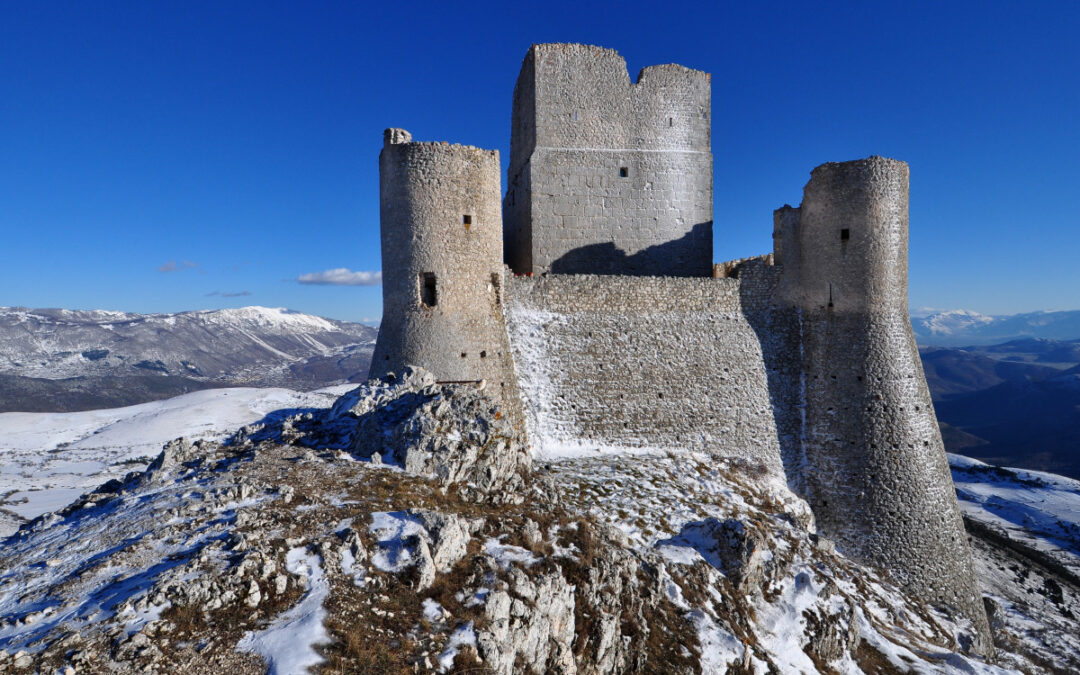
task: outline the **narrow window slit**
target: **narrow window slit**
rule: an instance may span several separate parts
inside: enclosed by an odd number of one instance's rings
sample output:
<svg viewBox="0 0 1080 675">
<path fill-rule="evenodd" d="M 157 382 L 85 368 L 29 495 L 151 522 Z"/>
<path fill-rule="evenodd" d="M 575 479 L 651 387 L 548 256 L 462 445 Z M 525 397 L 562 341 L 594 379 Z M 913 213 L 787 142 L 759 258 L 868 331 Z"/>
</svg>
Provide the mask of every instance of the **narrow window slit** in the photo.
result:
<svg viewBox="0 0 1080 675">
<path fill-rule="evenodd" d="M 621 167 L 619 171 L 620 177 L 624 178 L 628 177 L 628 168 L 626 167 Z"/>
<path fill-rule="evenodd" d="M 423 305 L 427 307 L 433 307 L 437 305 L 437 296 L 436 275 L 433 273 L 423 273 L 421 276 L 420 293 L 420 298 Z"/>
</svg>

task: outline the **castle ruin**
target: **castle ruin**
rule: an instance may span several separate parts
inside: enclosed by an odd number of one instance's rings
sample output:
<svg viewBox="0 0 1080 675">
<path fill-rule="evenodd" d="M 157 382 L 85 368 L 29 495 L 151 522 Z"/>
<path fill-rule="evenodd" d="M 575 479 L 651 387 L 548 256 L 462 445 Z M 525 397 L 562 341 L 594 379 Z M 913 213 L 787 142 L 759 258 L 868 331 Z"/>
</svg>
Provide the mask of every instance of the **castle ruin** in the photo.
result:
<svg viewBox="0 0 1080 675">
<path fill-rule="evenodd" d="M 800 207 L 785 206 L 774 213 L 774 252 L 757 258 L 712 265 L 712 158 L 710 146 L 710 76 L 675 64 L 644 68 L 634 84 L 618 52 L 588 45 L 545 44 L 530 47 L 514 90 L 508 188 L 501 210 L 498 152 L 441 143 L 414 143 L 404 130 L 388 129 L 380 159 L 384 312 L 370 376 L 399 372 L 406 364 L 422 365 L 442 380 L 479 382 L 539 449 L 577 443 L 590 448 L 691 449 L 753 461 L 784 480 L 811 505 L 818 529 L 848 555 L 878 566 L 922 600 L 952 608 L 971 620 L 981 641 L 974 650 L 990 650 L 988 626 L 939 430 L 907 312 L 908 166 L 882 156 L 814 168 Z"/>
</svg>

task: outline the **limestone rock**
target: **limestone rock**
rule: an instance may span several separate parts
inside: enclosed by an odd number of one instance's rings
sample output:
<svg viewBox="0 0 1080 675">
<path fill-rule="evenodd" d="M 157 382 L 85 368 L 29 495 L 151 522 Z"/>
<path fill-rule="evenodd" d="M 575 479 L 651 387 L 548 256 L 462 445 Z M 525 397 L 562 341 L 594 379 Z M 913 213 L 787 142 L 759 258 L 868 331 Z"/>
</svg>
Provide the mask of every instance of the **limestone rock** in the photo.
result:
<svg viewBox="0 0 1080 675">
<path fill-rule="evenodd" d="M 516 672 L 515 663 L 529 664 L 533 673 L 554 673 L 572 675 L 578 673 L 572 649 L 575 634 L 574 589 L 560 573 L 552 571 L 541 574 L 527 574 L 518 568 L 511 571 L 509 589 L 492 591 L 485 606 L 485 615 L 488 620 L 488 627 L 477 635 L 478 651 L 486 666 L 496 673 L 508 675 Z"/>
<path fill-rule="evenodd" d="M 428 510 L 412 509 L 407 512 L 422 523 L 430 539 L 430 555 L 435 568 L 440 573 L 446 573 L 465 555 L 467 545 L 471 538 L 469 523 L 462 518 L 453 514 L 444 514 Z"/>
<path fill-rule="evenodd" d="M 521 501 L 517 491 L 523 486 L 522 475 L 529 467 L 529 453 L 521 436 L 496 404 L 472 385 L 437 385 L 430 373 L 422 369 L 409 367 L 396 379 L 374 382 L 346 395 L 335 409 L 357 418 L 352 451 L 359 456 L 397 463 L 412 475 L 435 479 L 441 486 L 460 485 L 466 492 L 499 500 Z"/>
</svg>

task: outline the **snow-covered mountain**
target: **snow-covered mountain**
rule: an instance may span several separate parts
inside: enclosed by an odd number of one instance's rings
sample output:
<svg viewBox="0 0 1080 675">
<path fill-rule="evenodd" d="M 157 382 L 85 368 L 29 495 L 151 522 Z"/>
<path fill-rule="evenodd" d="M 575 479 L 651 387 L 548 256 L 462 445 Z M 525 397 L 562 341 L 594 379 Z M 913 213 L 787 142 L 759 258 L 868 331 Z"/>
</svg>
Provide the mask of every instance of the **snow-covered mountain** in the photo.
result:
<svg viewBox="0 0 1080 675">
<path fill-rule="evenodd" d="M 140 314 L 95 310 L 0 308 L 0 410 L 59 411 L 111 407 L 162 398 L 201 388 L 248 385 L 311 389 L 355 378 L 365 378 L 377 330 L 367 325 L 326 319 L 284 309 L 247 307 L 166 314 Z"/>
<path fill-rule="evenodd" d="M 959 346 L 991 344 L 1024 338 L 1074 339 L 1080 337 L 1080 310 L 1064 311 L 1043 311 L 1010 315 L 987 315 L 963 309 L 929 313 L 923 316 L 912 316 L 912 324 L 919 344 L 943 346 Z"/>
</svg>

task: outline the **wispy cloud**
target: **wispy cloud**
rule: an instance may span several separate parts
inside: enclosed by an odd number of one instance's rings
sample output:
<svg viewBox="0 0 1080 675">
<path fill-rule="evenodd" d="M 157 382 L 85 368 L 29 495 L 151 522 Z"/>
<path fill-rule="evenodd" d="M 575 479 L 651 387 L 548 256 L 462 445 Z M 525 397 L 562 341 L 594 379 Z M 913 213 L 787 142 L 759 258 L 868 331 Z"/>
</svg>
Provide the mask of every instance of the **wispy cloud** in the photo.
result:
<svg viewBox="0 0 1080 675">
<path fill-rule="evenodd" d="M 174 260 L 171 260 L 158 267 L 158 271 L 162 273 L 167 273 L 177 271 L 182 271 L 188 269 L 195 269 L 200 268 L 200 264 L 187 260 L 183 260 L 178 263 Z"/>
<path fill-rule="evenodd" d="M 245 290 L 238 292 L 229 292 L 215 291 L 205 294 L 205 297 L 211 297 L 218 296 L 226 298 L 251 296 L 253 294 L 249 291 Z"/>
<path fill-rule="evenodd" d="M 296 279 L 300 284 L 327 285 L 369 286 L 381 284 L 382 279 L 381 271 L 351 271 L 346 268 L 336 268 L 318 272 L 301 275 Z"/>
</svg>

